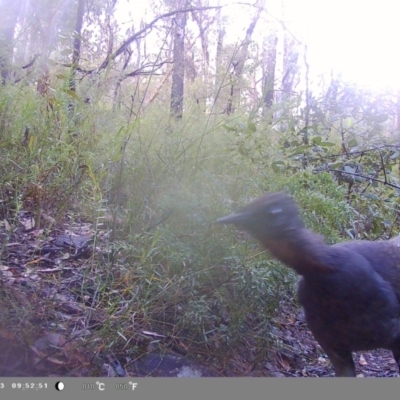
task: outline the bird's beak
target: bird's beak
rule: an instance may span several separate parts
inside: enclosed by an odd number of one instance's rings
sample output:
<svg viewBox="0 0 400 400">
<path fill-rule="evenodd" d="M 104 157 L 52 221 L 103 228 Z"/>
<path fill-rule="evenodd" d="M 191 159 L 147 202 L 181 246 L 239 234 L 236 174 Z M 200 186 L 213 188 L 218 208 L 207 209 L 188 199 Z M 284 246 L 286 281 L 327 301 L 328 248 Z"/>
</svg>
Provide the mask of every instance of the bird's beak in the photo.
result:
<svg viewBox="0 0 400 400">
<path fill-rule="evenodd" d="M 246 218 L 246 214 L 244 213 L 239 212 L 237 213 L 231 214 L 224 217 L 220 218 L 215 221 L 215 223 L 220 224 L 239 224 L 243 222 Z"/>
</svg>

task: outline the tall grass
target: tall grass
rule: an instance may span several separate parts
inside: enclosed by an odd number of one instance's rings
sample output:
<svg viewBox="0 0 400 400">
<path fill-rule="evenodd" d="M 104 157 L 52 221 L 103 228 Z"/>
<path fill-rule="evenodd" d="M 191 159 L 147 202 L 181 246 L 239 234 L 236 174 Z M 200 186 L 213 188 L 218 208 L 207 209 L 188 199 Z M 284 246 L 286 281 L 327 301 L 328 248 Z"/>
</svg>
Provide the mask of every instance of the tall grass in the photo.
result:
<svg viewBox="0 0 400 400">
<path fill-rule="evenodd" d="M 249 237 L 229 228 L 213 225 L 216 218 L 234 210 L 265 191 L 288 190 L 300 202 L 307 225 L 324 234 L 329 242 L 336 242 L 353 213 L 343 200 L 344 192 L 328 174 L 315 174 L 305 169 L 294 174 L 273 172 L 269 164 L 279 149 L 275 131 L 267 127 L 263 130 L 266 146 L 255 151 L 262 155 L 263 165 L 240 151 L 237 133 L 226 127 L 252 123 L 246 113 L 208 118 L 196 105 L 188 105 L 183 121 L 177 122 L 170 118 L 166 103 L 156 101 L 134 117 L 124 108 L 116 109 L 101 98 L 92 103 L 78 103 L 73 116 L 67 114 L 71 97 L 67 91 L 54 89 L 48 98 L 41 97 L 31 85 L 0 87 L 0 200 L 1 219 L 12 226 L 2 234 L 5 243 L 17 229 L 20 211 L 32 213 L 37 223 L 49 235 L 65 221 L 90 221 L 95 232 L 94 256 L 83 263 L 78 276 L 67 288 L 74 300 L 91 306 L 84 323 L 92 338 L 85 343 L 97 354 L 102 350 L 123 351 L 137 356 L 147 346 L 171 347 L 194 357 L 199 355 L 220 368 L 246 369 L 241 363 L 263 360 L 274 340 L 274 320 L 281 298 L 292 295 L 296 279 L 293 273 L 272 259 Z M 31 320 L 25 313 L 7 317 L 16 327 L 23 320 L 32 341 L 36 331 L 31 327 L 44 323 L 33 310 L 39 303 L 31 303 Z M 156 332 L 169 340 L 150 341 L 143 331 Z M 46 320 L 59 318 L 50 303 L 40 302 L 50 315 Z M 62 322 L 59 326 L 70 335 L 74 331 L 73 322 Z M 54 278 L 51 284 L 59 288 L 64 279 L 62 274 Z M 93 309 L 98 313 L 93 329 Z"/>
</svg>

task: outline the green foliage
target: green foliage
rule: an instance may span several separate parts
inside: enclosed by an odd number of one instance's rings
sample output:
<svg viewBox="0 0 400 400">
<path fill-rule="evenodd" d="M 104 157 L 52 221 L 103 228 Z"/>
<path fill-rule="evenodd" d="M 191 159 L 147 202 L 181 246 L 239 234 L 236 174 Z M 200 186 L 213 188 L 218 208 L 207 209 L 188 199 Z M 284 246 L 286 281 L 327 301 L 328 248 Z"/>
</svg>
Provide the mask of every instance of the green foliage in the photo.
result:
<svg viewBox="0 0 400 400">
<path fill-rule="evenodd" d="M 310 96 L 299 114 L 288 113 L 288 104 L 277 104 L 280 117 L 271 123 L 271 119 L 263 120 L 256 126 L 251 119 L 226 125 L 225 129 L 235 137 L 229 149 L 252 164 L 259 175 L 268 183 L 273 175 L 278 182 L 278 190 L 291 175 L 295 180 L 307 174 L 305 187 L 298 189 L 300 193 L 306 190 L 307 196 L 316 197 L 312 194 L 315 190 L 318 196 L 326 190 L 327 176 L 332 180 L 332 185 L 338 188 L 340 195 L 335 199 L 347 204 L 346 219 L 340 227 L 336 224 L 332 226 L 343 237 L 372 239 L 387 238 L 396 234 L 400 230 L 397 219 L 398 201 L 398 192 L 392 189 L 399 189 L 398 165 L 399 149 L 394 135 L 387 132 L 393 127 L 393 103 L 390 97 L 358 89 L 337 79 L 331 85 L 324 97 L 317 99 Z M 326 209 L 318 209 L 316 199 L 312 199 L 315 204 L 310 205 L 322 219 L 330 208 L 334 211 L 330 218 L 329 227 L 333 216 L 339 211 L 333 204 Z M 312 185 L 312 174 L 322 175 L 323 184 L 319 186 Z M 309 185 L 314 186 L 310 194 L 307 190 Z M 323 202 L 330 204 L 329 198 L 324 197 Z"/>
<path fill-rule="evenodd" d="M 266 354 L 273 340 L 274 315 L 282 297 L 294 297 L 296 274 L 271 259 L 254 240 L 231 229 L 211 225 L 216 218 L 236 209 L 266 191 L 286 190 L 296 198 L 307 226 L 323 236 L 328 244 L 351 238 L 384 238 L 397 231 L 392 203 L 384 201 L 394 193 L 383 185 L 368 185 L 368 178 L 353 183 L 352 191 L 333 169 L 332 162 L 341 162 L 337 169 L 350 174 L 352 154 L 340 154 L 342 136 L 336 131 L 329 134 L 317 123 L 308 133 L 308 144 L 304 144 L 305 131 L 286 130 L 282 133 L 278 128 L 294 122 L 293 116 L 282 114 L 276 126 L 266 119 L 257 122 L 253 116 L 235 114 L 210 126 L 209 120 L 198 117 L 194 107 L 179 125 L 172 122 L 161 112 L 159 103 L 156 110 L 148 110 L 146 118 L 120 130 L 112 148 L 116 156 L 109 164 L 102 180 L 110 210 L 127 222 L 119 229 L 114 268 L 125 270 L 136 281 L 125 287 L 126 301 L 134 294 L 135 299 L 126 312 L 144 316 L 145 328 L 167 335 L 179 336 L 198 350 L 208 348 L 208 354 L 227 362 L 244 340 L 249 342 L 262 354 Z M 354 135 L 348 135 L 348 146 L 354 146 Z M 384 158 L 395 162 L 395 153 Z M 375 200 L 370 197 L 373 192 L 378 193 Z M 366 223 L 372 218 L 373 222 L 370 226 Z M 371 164 L 375 157 L 371 151 Z"/>
<path fill-rule="evenodd" d="M 84 132 L 78 136 L 75 132 L 70 130 L 70 125 L 66 123 L 66 111 L 69 98 L 61 92 L 54 91 L 54 96 L 47 102 L 38 96 L 30 86 L 10 86 L 2 88 L 0 108 L 1 121 L 0 132 L 0 154 L 2 161 L 0 168 L 1 181 L 1 198 L 6 205 L 3 209 L 6 216 L 12 210 L 16 210 L 22 207 L 33 212 L 39 221 L 41 213 L 45 212 L 54 217 L 61 217 L 65 211 L 70 206 L 72 198 L 83 189 L 94 188 L 96 183 L 92 170 L 93 150 L 88 148 L 90 142 L 92 146 L 96 141 L 88 127 L 88 121 L 74 126 L 77 131 Z"/>
<path fill-rule="evenodd" d="M 274 339 L 274 319 L 281 299 L 294 297 L 296 275 L 266 254 L 252 238 L 233 229 L 212 224 L 217 218 L 236 209 L 265 192 L 285 190 L 295 197 L 307 226 L 322 235 L 329 244 L 350 238 L 386 238 L 397 232 L 397 194 L 389 187 L 371 178 L 377 178 L 396 183 L 394 168 L 398 159 L 397 148 L 388 146 L 391 141 L 383 134 L 385 121 L 381 110 L 371 108 L 370 102 L 353 92 L 351 99 L 360 107 L 354 117 L 341 99 L 336 106 L 331 98 L 328 106 L 315 101 L 309 115 L 310 127 L 302 128 L 304 109 L 296 116 L 294 101 L 275 105 L 279 118 L 272 119 L 272 112 L 261 118 L 256 111 L 225 116 L 206 117 L 196 105 L 188 106 L 181 122 L 171 120 L 166 101 L 156 101 L 147 107 L 145 115 L 134 118 L 98 97 L 90 104 L 80 101 L 79 91 L 73 95 L 67 89 L 67 77 L 55 77 L 51 96 L 42 96 L 29 85 L 2 86 L 0 95 L 1 218 L 12 221 L 20 210 L 32 212 L 38 219 L 45 213 L 61 219 L 68 213 L 96 222 L 110 216 L 110 258 L 89 260 L 87 271 L 79 287 L 71 291 L 78 298 L 93 297 L 92 307 L 103 311 L 108 317 L 97 334 L 107 349 L 125 348 L 130 342 L 143 343 L 142 331 L 151 331 L 183 341 L 195 354 L 207 352 L 207 356 L 227 366 L 240 348 L 250 360 L 267 354 Z M 72 102 L 77 105 L 72 115 L 69 106 Z M 354 151 L 341 151 L 343 146 Z"/>
</svg>

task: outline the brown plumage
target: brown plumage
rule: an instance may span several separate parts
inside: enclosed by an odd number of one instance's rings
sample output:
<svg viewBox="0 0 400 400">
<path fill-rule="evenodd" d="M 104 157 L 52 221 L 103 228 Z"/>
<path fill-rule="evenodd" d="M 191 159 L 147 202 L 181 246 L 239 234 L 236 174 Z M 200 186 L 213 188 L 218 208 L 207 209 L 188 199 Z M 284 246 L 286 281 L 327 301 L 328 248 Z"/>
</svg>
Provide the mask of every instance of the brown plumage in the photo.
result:
<svg viewBox="0 0 400 400">
<path fill-rule="evenodd" d="M 354 240 L 340 243 L 331 246 L 324 243 L 321 237 L 305 228 L 293 199 L 283 192 L 266 194 L 251 203 L 238 212 L 219 219 L 218 223 L 231 224 L 250 233 L 268 250 L 278 259 L 301 275 L 298 287 L 299 300 L 304 309 L 306 320 L 311 331 L 332 362 L 336 376 L 355 377 L 355 369 L 352 355 L 353 351 L 368 350 L 383 348 L 391 350 L 400 369 L 400 241 L 398 237 L 387 241 Z"/>
</svg>

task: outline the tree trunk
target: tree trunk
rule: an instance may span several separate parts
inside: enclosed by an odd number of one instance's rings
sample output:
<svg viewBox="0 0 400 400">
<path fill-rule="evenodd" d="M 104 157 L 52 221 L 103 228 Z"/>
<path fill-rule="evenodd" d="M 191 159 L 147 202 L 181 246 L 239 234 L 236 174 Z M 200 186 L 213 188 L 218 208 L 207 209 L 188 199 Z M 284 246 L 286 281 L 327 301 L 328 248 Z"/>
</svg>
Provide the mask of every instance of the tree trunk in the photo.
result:
<svg viewBox="0 0 400 400">
<path fill-rule="evenodd" d="M 277 44 L 278 38 L 274 35 L 265 46 L 266 46 L 265 51 L 264 49 L 265 54 L 263 62 L 263 90 L 264 96 L 263 100 L 264 104 L 264 115 L 266 110 L 270 109 L 273 103 L 274 97 L 274 92 L 276 57 Z"/>
<path fill-rule="evenodd" d="M 218 29 L 218 33 L 216 53 L 216 60 L 215 69 L 216 73 L 215 82 L 214 105 L 215 114 L 221 112 L 222 105 L 221 104 L 221 88 L 222 90 L 225 74 L 225 70 L 223 67 L 223 41 L 225 34 L 225 30 L 222 19 L 221 15 L 221 11 L 219 8 L 217 11 Z"/>
<path fill-rule="evenodd" d="M 230 114 L 234 112 L 236 108 L 235 104 L 239 104 L 240 98 L 240 83 L 242 76 L 245 63 L 248 53 L 248 48 L 250 44 L 251 38 L 259 18 L 264 6 L 265 1 L 261 0 L 258 6 L 259 7 L 250 24 L 246 32 L 245 38 L 242 44 L 235 55 L 232 57 L 231 64 L 233 68 L 231 75 L 231 86 L 230 95 L 226 109 L 227 114 Z"/>
<path fill-rule="evenodd" d="M 0 10 L 2 26 L 0 28 L 0 66 L 3 86 L 10 79 L 10 68 L 12 64 L 13 52 L 13 43 L 15 27 L 17 22 L 21 4 L 21 1 L 11 0 L 2 0 Z"/>
<path fill-rule="evenodd" d="M 72 62 L 72 68 L 69 86 L 71 90 L 76 91 L 76 85 L 75 78 L 76 70 L 78 66 L 80 57 L 82 25 L 83 25 L 84 7 L 84 0 L 78 0 L 78 5 L 76 23 L 74 33 L 73 49 Z"/>
<path fill-rule="evenodd" d="M 186 13 L 178 13 L 174 20 L 174 37 L 173 60 L 172 86 L 171 91 L 171 113 L 175 119 L 181 119 L 183 112 L 184 88 L 185 52 L 185 30 L 187 18 Z"/>
<path fill-rule="evenodd" d="M 284 62 L 285 62 L 284 69 L 284 73 L 282 81 L 282 89 L 287 99 L 293 94 L 293 90 L 295 86 L 295 79 L 298 74 L 299 69 L 298 62 L 299 53 L 296 47 L 296 42 L 293 40 L 289 41 L 287 37 L 285 39 Z"/>
</svg>

